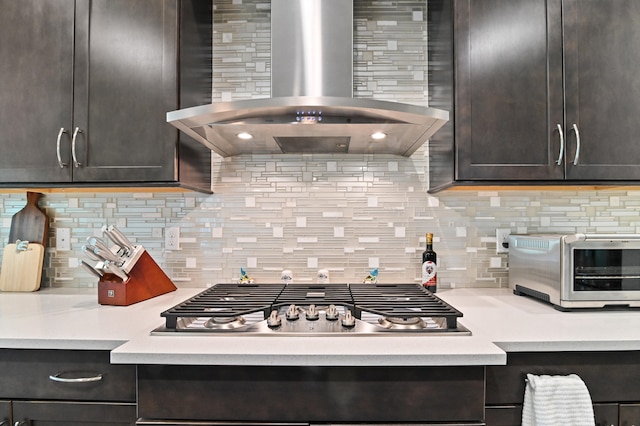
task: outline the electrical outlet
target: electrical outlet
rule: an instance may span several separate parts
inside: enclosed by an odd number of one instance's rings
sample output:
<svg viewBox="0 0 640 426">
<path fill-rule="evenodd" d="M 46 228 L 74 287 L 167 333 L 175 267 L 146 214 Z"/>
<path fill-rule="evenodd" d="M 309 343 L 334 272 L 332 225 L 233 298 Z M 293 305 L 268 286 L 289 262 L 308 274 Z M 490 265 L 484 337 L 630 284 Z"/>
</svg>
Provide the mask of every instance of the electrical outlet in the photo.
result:
<svg viewBox="0 0 640 426">
<path fill-rule="evenodd" d="M 56 249 L 59 251 L 71 251 L 70 233 L 70 228 L 56 228 Z"/>
<path fill-rule="evenodd" d="M 507 228 L 496 228 L 496 253 L 508 253 L 509 249 L 509 237 L 511 230 Z"/>
<path fill-rule="evenodd" d="M 165 250 L 180 250 L 179 240 L 180 234 L 180 229 L 177 227 L 170 227 L 165 229 Z"/>
</svg>

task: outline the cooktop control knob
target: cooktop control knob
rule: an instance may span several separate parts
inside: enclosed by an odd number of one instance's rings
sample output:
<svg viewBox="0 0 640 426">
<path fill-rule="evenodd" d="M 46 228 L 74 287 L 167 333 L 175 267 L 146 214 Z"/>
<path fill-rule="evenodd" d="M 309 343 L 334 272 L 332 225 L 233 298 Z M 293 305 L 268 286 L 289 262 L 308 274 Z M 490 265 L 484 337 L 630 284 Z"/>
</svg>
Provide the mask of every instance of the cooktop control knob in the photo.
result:
<svg viewBox="0 0 640 426">
<path fill-rule="evenodd" d="M 278 310 L 273 310 L 270 315 L 267 319 L 267 323 L 268 327 L 273 328 L 279 327 L 282 323 L 281 317 L 280 316 L 277 311 Z"/>
<path fill-rule="evenodd" d="M 350 310 L 347 310 L 342 320 L 342 323 L 343 327 L 350 328 L 354 327 L 356 323 L 354 318 Z"/>
<path fill-rule="evenodd" d="M 326 319 L 330 321 L 334 321 L 338 320 L 339 316 L 339 313 L 335 305 L 331 304 L 326 311 L 325 316 L 326 314 Z"/>
<path fill-rule="evenodd" d="M 318 320 L 319 318 L 319 312 L 315 305 L 313 303 L 312 306 L 311 304 L 306 312 L 306 319 L 312 321 Z"/>
<path fill-rule="evenodd" d="M 291 304 L 287 310 L 285 314 L 287 320 L 295 320 L 299 319 L 299 313 L 298 309 L 295 304 Z"/>
</svg>

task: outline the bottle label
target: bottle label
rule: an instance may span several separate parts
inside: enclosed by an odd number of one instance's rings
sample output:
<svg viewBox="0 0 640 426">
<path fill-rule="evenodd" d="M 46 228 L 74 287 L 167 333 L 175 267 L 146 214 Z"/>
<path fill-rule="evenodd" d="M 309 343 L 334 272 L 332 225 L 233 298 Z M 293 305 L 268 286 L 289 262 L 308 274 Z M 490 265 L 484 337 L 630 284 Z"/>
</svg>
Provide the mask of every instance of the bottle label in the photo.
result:
<svg viewBox="0 0 640 426">
<path fill-rule="evenodd" d="M 437 285 L 437 265 L 432 261 L 427 261 L 422 264 L 422 282 L 425 287 L 431 287 Z"/>
</svg>

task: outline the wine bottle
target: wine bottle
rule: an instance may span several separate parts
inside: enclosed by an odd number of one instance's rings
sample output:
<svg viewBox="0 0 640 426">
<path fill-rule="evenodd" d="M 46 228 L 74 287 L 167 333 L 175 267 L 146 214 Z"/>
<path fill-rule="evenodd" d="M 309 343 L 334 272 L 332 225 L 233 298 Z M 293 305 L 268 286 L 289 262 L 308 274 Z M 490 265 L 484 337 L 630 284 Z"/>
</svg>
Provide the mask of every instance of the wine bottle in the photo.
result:
<svg viewBox="0 0 640 426">
<path fill-rule="evenodd" d="M 425 288 L 433 293 L 435 293 L 437 289 L 437 255 L 433 248 L 433 234 L 427 232 L 426 237 L 426 248 L 422 255 L 422 283 Z"/>
</svg>

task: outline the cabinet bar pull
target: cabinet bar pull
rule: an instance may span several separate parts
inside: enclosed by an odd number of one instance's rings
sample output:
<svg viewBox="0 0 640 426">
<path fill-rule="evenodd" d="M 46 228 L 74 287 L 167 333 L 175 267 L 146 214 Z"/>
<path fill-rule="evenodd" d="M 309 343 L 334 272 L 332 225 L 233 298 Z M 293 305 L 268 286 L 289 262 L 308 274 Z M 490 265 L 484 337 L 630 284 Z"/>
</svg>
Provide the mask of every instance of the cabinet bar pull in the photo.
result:
<svg viewBox="0 0 640 426">
<path fill-rule="evenodd" d="M 560 146 L 559 155 L 557 161 L 556 160 L 557 165 L 561 165 L 563 156 L 564 154 L 564 136 L 562 128 L 560 124 L 557 124 L 557 128 L 559 133 L 560 142 Z"/>
<path fill-rule="evenodd" d="M 82 164 L 78 162 L 76 154 L 76 144 L 77 136 L 79 133 L 83 133 L 81 129 L 78 127 L 76 127 L 73 134 L 72 139 L 72 155 L 74 166 L 75 168 L 79 168 Z"/>
<path fill-rule="evenodd" d="M 103 374 L 100 373 L 94 376 L 89 377 L 69 378 L 61 377 L 63 373 L 58 373 L 49 376 L 49 379 L 53 381 L 65 383 L 84 383 L 101 381 L 103 378 Z"/>
<path fill-rule="evenodd" d="M 573 161 L 573 165 L 577 165 L 580 153 L 581 142 L 580 137 L 579 131 L 577 125 L 574 123 L 572 127 L 576 135 L 576 151 L 575 156 Z"/>
<path fill-rule="evenodd" d="M 68 165 L 62 161 L 61 154 L 61 141 L 62 135 L 68 133 L 63 127 L 61 127 L 58 134 L 57 139 L 56 151 L 58 164 L 60 168 L 64 168 Z"/>
</svg>

